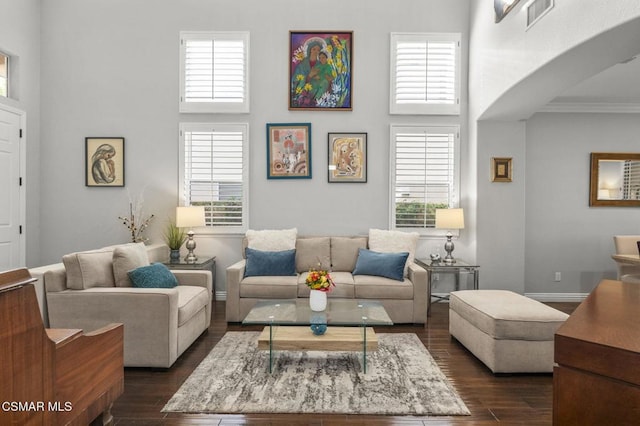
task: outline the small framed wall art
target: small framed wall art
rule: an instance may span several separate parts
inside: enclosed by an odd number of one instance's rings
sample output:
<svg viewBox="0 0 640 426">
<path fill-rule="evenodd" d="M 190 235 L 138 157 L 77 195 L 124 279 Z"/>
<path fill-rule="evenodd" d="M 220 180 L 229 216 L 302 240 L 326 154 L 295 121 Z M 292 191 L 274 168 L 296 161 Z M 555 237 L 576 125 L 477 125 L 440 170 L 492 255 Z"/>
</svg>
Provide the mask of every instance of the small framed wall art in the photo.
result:
<svg viewBox="0 0 640 426">
<path fill-rule="evenodd" d="M 312 177 L 311 168 L 311 123 L 267 123 L 267 179 L 282 179 L 305 178 L 309 179 Z"/>
<path fill-rule="evenodd" d="M 125 185 L 124 164 L 124 143 L 125 139 L 122 137 L 85 137 L 85 185 L 91 187 L 122 187 Z"/>
<path fill-rule="evenodd" d="M 512 157 L 492 157 L 491 162 L 492 182 L 512 182 Z"/>
<path fill-rule="evenodd" d="M 290 31 L 289 62 L 289 110 L 352 110 L 352 51 L 353 31 Z"/>
<path fill-rule="evenodd" d="M 367 183 L 367 133 L 328 133 L 328 182 L 333 183 L 345 183 L 350 182 Z"/>
</svg>

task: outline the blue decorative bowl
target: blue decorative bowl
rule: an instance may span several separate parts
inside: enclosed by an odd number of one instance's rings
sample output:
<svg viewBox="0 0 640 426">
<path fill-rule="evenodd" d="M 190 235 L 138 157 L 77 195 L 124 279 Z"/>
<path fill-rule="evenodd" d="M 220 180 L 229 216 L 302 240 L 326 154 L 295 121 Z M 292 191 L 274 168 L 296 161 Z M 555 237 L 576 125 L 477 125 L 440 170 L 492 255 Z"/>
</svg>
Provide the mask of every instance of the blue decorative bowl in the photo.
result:
<svg viewBox="0 0 640 426">
<path fill-rule="evenodd" d="M 326 332 L 327 328 L 327 324 L 319 323 L 317 324 L 311 324 L 310 327 L 314 335 L 322 335 Z"/>
</svg>

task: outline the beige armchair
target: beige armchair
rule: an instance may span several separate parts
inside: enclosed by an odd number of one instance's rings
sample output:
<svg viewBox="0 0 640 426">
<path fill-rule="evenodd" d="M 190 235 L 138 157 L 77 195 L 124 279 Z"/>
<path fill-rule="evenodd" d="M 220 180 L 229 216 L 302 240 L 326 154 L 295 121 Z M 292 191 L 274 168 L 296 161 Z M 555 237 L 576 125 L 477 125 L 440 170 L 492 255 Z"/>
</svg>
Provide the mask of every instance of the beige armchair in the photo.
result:
<svg viewBox="0 0 640 426">
<path fill-rule="evenodd" d="M 630 282 L 640 283 L 640 259 L 638 246 L 637 244 L 640 239 L 640 235 L 615 235 L 614 239 L 616 254 L 611 257 L 616 261 L 618 269 L 618 280 Z"/>
<path fill-rule="evenodd" d="M 210 270 L 171 270 L 179 284 L 172 288 L 141 288 L 133 286 L 125 280 L 126 272 L 136 266 L 128 261 L 140 256 L 144 262 L 158 262 L 168 258 L 168 247 L 161 244 L 146 246 L 134 244 L 125 244 L 95 250 L 64 255 L 62 263 L 38 269 L 43 275 L 50 327 L 59 328 L 76 328 L 89 332 L 112 322 L 124 323 L 124 366 L 129 367 L 151 367 L 168 368 L 210 325 L 212 305 L 212 278 Z M 118 267 L 124 258 L 124 266 Z"/>
</svg>

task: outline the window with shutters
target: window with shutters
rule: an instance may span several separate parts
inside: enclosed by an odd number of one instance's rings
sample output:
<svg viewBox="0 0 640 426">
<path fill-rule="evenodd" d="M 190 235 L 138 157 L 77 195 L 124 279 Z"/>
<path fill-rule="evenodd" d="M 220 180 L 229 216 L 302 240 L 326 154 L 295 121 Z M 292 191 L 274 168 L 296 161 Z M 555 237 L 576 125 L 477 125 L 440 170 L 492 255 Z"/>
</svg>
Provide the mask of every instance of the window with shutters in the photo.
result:
<svg viewBox="0 0 640 426">
<path fill-rule="evenodd" d="M 627 200 L 640 200 L 640 161 L 625 160 L 623 167 L 622 199 Z"/>
<path fill-rule="evenodd" d="M 248 65 L 249 47 L 249 32 L 190 32 L 182 31 L 180 35 L 180 112 L 249 113 L 249 69 Z"/>
<path fill-rule="evenodd" d="M 0 51 L 0 96 L 5 97 L 9 96 L 8 92 L 9 84 L 9 56 L 4 54 Z"/>
<path fill-rule="evenodd" d="M 419 126 L 391 125 L 391 162 L 390 167 L 391 175 L 390 206 L 391 228 L 395 229 L 419 231 L 423 234 L 438 234 L 441 230 L 435 231 L 435 209 L 459 206 L 459 126 Z"/>
<path fill-rule="evenodd" d="M 248 228 L 248 124 L 181 123 L 180 129 L 180 197 L 184 206 L 205 206 L 206 226 L 216 233 L 244 233 Z"/>
<path fill-rule="evenodd" d="M 390 114 L 413 114 L 456 115 L 460 114 L 460 41 L 461 37 L 459 33 L 391 33 L 391 53 Z"/>
</svg>

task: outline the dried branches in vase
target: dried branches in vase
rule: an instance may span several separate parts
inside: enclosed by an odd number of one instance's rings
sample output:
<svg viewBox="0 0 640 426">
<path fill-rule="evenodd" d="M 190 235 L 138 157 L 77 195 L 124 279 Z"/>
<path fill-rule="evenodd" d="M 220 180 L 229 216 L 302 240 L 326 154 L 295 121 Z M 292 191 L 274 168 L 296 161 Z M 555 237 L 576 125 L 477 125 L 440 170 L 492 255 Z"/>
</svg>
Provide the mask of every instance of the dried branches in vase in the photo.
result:
<svg viewBox="0 0 640 426">
<path fill-rule="evenodd" d="M 134 207 L 134 202 L 129 202 L 130 209 L 129 216 L 120 216 L 118 217 L 129 230 L 130 231 L 131 241 L 135 243 L 140 242 L 147 243 L 149 238 L 143 237 L 143 233 L 149 225 L 150 222 L 154 217 L 153 213 L 145 219 L 139 219 L 144 217 L 142 210 L 142 202 L 136 202 Z"/>
</svg>

